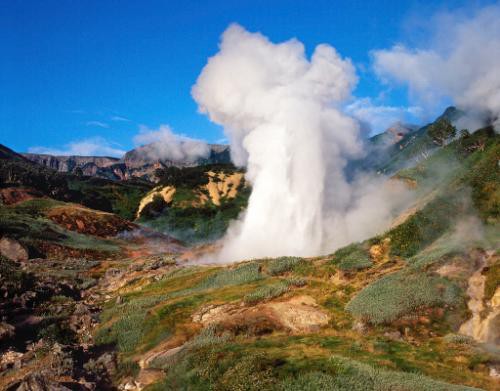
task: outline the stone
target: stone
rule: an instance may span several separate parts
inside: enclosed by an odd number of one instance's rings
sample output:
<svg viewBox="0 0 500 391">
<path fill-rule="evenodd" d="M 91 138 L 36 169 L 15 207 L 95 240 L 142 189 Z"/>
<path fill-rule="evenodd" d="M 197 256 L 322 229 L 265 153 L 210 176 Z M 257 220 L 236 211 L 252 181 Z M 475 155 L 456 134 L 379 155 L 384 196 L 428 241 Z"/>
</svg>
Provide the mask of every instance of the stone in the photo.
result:
<svg viewBox="0 0 500 391">
<path fill-rule="evenodd" d="M 18 242 L 18 241 L 11 238 L 5 237 L 0 238 L 0 254 L 5 257 L 13 261 L 26 261 L 29 259 L 28 252 L 25 247 Z"/>
</svg>

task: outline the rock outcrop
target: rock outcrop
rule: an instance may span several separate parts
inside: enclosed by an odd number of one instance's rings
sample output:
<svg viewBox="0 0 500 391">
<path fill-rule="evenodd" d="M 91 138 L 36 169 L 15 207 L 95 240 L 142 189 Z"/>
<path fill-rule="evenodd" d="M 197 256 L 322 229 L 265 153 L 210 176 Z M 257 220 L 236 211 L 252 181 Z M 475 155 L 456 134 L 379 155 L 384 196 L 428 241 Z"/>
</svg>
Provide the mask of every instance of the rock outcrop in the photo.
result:
<svg viewBox="0 0 500 391">
<path fill-rule="evenodd" d="M 21 154 L 26 158 L 33 162 L 53 169 L 60 172 L 65 172 L 116 180 L 123 180 L 138 177 L 150 180 L 154 180 L 155 176 L 154 174 L 157 169 L 173 166 L 178 167 L 186 167 L 195 166 L 203 164 L 209 164 L 230 163 L 230 157 L 229 146 L 217 144 L 209 144 L 209 155 L 205 158 L 196 159 L 195 161 L 177 161 L 166 159 L 160 159 L 152 157 L 148 152 L 152 145 L 147 145 L 136 148 L 128 152 L 121 158 L 93 156 L 56 156 L 45 154 L 27 153 Z"/>
</svg>

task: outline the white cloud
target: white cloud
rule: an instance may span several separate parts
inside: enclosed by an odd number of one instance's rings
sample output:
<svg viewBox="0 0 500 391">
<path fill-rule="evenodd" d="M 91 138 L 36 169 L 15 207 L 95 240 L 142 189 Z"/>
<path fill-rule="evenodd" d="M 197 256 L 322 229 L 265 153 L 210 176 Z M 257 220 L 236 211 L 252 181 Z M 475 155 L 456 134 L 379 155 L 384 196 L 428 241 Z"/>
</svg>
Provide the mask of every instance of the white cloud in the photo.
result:
<svg viewBox="0 0 500 391">
<path fill-rule="evenodd" d="M 405 107 L 401 106 L 376 105 L 370 98 L 359 98 L 346 106 L 345 111 L 360 121 L 369 125 L 372 133 L 379 133 L 384 131 L 396 122 L 410 122 L 420 115 L 422 111 L 420 107 L 416 106 Z"/>
<path fill-rule="evenodd" d="M 191 138 L 173 133 L 172 129 L 167 125 L 161 125 L 158 129 L 154 130 L 144 126 L 140 126 L 140 132 L 134 138 L 134 143 L 138 146 L 147 145 L 148 147 L 139 150 L 146 154 L 149 159 L 156 160 L 168 160 L 180 162 L 194 162 L 200 158 L 208 157 L 210 150 L 208 144 L 204 141 Z"/>
<path fill-rule="evenodd" d="M 91 138 L 75 141 L 69 143 L 60 149 L 37 146 L 29 148 L 28 152 L 33 153 L 70 156 L 72 155 L 85 156 L 105 156 L 120 157 L 124 155 L 126 151 L 118 148 L 113 144 L 101 137 L 95 137 Z"/>
<path fill-rule="evenodd" d="M 92 126 L 104 128 L 108 128 L 110 127 L 109 124 L 99 121 L 88 121 L 87 123 L 86 121 L 86 126 Z"/>
<path fill-rule="evenodd" d="M 424 47 L 418 48 L 409 48 L 400 44 L 385 50 L 373 51 L 374 68 L 379 77 L 388 82 L 400 83 L 408 87 L 411 98 L 428 109 L 435 111 L 437 104 L 450 97 L 455 104 L 462 108 L 473 112 L 476 117 L 480 115 L 484 120 L 495 121 L 500 129 L 500 74 L 499 70 L 500 58 L 500 5 L 492 5 L 467 13 L 459 12 L 438 14 L 432 20 L 433 28 Z"/>
<path fill-rule="evenodd" d="M 131 122 L 131 120 L 127 118 L 121 116 L 117 116 L 115 115 L 110 118 L 111 121 L 122 122 Z"/>
</svg>

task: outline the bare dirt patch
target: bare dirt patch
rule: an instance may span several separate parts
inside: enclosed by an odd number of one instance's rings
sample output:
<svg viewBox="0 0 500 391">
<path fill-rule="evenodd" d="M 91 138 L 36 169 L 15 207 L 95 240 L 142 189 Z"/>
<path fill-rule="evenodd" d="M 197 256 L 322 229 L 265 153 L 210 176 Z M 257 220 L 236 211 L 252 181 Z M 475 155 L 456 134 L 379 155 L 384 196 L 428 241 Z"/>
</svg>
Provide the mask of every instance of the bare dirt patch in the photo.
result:
<svg viewBox="0 0 500 391">
<path fill-rule="evenodd" d="M 193 315 L 193 321 L 201 324 L 204 326 L 217 325 L 223 329 L 231 331 L 236 334 L 247 333 L 258 335 L 269 333 L 276 330 L 280 330 L 289 332 L 293 334 L 300 334 L 313 332 L 328 324 L 329 316 L 318 307 L 314 299 L 309 296 L 298 296 L 285 301 L 279 301 L 269 302 L 250 307 L 246 307 L 235 304 L 216 305 L 206 306 Z"/>
</svg>

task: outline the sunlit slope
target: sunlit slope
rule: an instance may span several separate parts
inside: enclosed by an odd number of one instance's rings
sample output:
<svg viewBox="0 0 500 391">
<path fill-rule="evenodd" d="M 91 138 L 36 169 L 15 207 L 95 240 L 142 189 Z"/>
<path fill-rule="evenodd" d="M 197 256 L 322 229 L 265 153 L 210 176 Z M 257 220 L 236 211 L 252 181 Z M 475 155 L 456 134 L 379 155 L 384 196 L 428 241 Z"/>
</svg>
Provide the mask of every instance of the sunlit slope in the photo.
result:
<svg viewBox="0 0 500 391">
<path fill-rule="evenodd" d="M 153 189 L 140 201 L 137 213 L 137 221 L 188 243 L 195 243 L 217 239 L 225 232 L 231 219 L 235 219 L 246 206 L 250 191 L 244 179 L 244 173 L 240 170 L 231 165 L 209 165 L 179 169 L 172 167 L 157 173 L 160 178 L 159 185 Z"/>
<path fill-rule="evenodd" d="M 131 370 L 119 381 L 123 383 L 138 381 L 149 390 L 163 389 L 356 390 L 396 389 L 401 390 L 463 390 L 474 387 L 490 390 L 498 389 L 493 375 L 500 362 L 499 345 L 499 282 L 500 278 L 499 237 L 499 137 L 488 127 L 471 135 L 465 134 L 437 149 L 416 166 L 396 173 L 396 177 L 411 182 L 417 198 L 415 205 L 388 231 L 361 243 L 354 243 L 330 255 L 311 259 L 289 257 L 255 260 L 230 266 L 171 266 L 158 270 L 155 279 L 137 278 L 111 294 L 112 298 L 106 305 L 96 337 L 98 342 L 116 344 L 121 362 Z"/>
<path fill-rule="evenodd" d="M 63 201 L 78 203 L 90 208 L 115 213 L 126 219 L 133 219 L 135 215 L 140 199 L 154 186 L 150 183 L 136 179 L 128 181 L 115 181 L 104 179 L 58 172 L 54 170 L 32 162 L 20 155 L 5 147 L 0 146 L 0 181 L 2 185 L 2 192 L 9 188 L 14 189 L 29 189 L 36 197 L 44 196 Z"/>
</svg>

